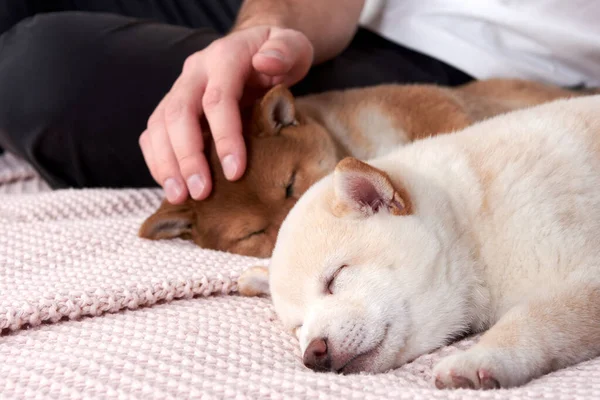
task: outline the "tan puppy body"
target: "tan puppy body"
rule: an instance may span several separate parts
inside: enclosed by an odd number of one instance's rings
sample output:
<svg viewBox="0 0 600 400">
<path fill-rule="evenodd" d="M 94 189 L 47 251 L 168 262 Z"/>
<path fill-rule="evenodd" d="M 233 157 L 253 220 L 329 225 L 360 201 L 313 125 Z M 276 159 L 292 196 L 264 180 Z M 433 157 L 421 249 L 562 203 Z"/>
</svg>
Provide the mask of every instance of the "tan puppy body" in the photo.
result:
<svg viewBox="0 0 600 400">
<path fill-rule="evenodd" d="M 282 225 L 269 268 L 269 287 L 275 308 L 284 325 L 297 333 L 305 365 L 314 369 L 347 373 L 361 371 L 378 372 L 399 366 L 465 333 L 487 330 L 478 344 L 465 352 L 446 358 L 433 370 L 436 387 L 487 389 L 520 385 L 543 374 L 600 354 L 600 143 L 600 95 L 583 98 L 559 101 L 493 118 L 452 134 L 435 137 L 404 146 L 367 164 L 350 157 L 340 162 L 333 173 L 310 188 L 294 206 Z M 255 269 L 240 282 L 264 288 L 266 275 Z"/>
<path fill-rule="evenodd" d="M 569 91 L 536 83 L 514 80 L 490 80 L 474 82 L 452 89 L 429 85 L 386 85 L 341 91 L 333 91 L 294 99 L 289 91 L 280 86 L 273 89 L 257 104 L 251 117 L 246 118 L 245 132 L 249 158 L 247 172 L 239 181 L 229 182 L 224 178 L 214 147 L 210 147 L 209 158 L 214 178 L 214 189 L 210 197 L 203 201 L 188 200 L 184 205 L 174 206 L 166 202 L 141 227 L 140 236 L 151 239 L 162 239 L 180 237 L 192 240 L 201 247 L 266 258 L 271 254 L 280 224 L 297 199 L 314 183 L 333 170 L 337 162 L 346 156 L 368 159 L 386 154 L 398 146 L 423 138 L 464 128 L 477 121 L 514 109 L 577 94 Z"/>
</svg>

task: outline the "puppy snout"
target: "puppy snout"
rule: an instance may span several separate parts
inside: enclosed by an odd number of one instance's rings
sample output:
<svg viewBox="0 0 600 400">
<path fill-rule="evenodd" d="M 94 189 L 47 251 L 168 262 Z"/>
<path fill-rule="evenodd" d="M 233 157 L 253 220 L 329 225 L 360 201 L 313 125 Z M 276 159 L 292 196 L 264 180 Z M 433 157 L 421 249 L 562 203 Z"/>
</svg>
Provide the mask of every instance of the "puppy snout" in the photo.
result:
<svg viewBox="0 0 600 400">
<path fill-rule="evenodd" d="M 304 352 L 303 358 L 303 362 L 305 366 L 315 371 L 327 371 L 331 370 L 331 357 L 326 338 L 316 338 L 311 341 Z"/>
</svg>

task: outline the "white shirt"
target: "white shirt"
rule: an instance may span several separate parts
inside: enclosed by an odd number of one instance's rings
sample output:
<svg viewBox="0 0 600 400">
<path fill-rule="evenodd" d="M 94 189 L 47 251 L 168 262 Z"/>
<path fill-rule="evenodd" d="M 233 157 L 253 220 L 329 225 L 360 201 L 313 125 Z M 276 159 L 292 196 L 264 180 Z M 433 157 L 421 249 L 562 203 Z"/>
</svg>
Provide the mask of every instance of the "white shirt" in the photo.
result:
<svg viewBox="0 0 600 400">
<path fill-rule="evenodd" d="M 445 62 L 479 79 L 498 77 L 522 78 L 567 86 L 585 85 L 591 87 L 600 86 L 600 0 L 366 0 L 359 24 L 394 42 Z"/>
</svg>

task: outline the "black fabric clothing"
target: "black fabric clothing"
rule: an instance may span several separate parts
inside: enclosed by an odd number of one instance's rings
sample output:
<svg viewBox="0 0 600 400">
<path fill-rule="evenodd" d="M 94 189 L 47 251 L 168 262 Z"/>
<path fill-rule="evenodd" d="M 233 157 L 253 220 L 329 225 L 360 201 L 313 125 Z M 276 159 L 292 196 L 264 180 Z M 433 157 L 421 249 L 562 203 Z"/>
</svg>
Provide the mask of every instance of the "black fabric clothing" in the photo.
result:
<svg viewBox="0 0 600 400">
<path fill-rule="evenodd" d="M 27 159 L 53 188 L 76 187 L 142 187 L 155 186 L 138 147 L 138 137 L 145 128 L 148 117 L 179 75 L 185 59 L 225 34 L 233 24 L 241 0 L 87 0 L 0 0 L 0 147 Z M 291 89 L 297 95 L 383 83 L 429 82 L 453 86 L 472 80 L 470 76 L 432 58 L 397 45 L 365 29 L 359 29 L 349 47 L 338 57 L 311 69 L 307 77 Z"/>
</svg>

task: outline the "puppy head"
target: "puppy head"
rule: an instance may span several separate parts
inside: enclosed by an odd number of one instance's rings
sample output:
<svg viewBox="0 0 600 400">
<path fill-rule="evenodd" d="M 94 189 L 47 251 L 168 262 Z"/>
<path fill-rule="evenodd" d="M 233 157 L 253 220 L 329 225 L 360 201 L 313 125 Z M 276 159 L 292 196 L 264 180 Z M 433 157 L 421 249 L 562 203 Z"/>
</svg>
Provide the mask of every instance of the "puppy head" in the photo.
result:
<svg viewBox="0 0 600 400">
<path fill-rule="evenodd" d="M 436 310 L 449 288 L 435 276 L 444 273 L 445 258 L 435 224 L 422 216 L 428 207 L 445 203 L 438 198 L 431 203 L 418 201 L 421 196 L 409 189 L 402 181 L 356 159 L 348 158 L 340 162 L 333 173 L 313 186 L 294 207 L 282 225 L 269 268 L 269 288 L 276 311 L 284 325 L 298 336 L 305 365 L 313 369 L 348 373 L 361 371 L 378 372 L 393 368 L 443 344 L 448 335 L 448 327 L 443 318 L 436 319 Z M 255 294 L 266 287 L 264 270 L 252 270 L 245 274 L 241 283 L 245 292 Z"/>
<path fill-rule="evenodd" d="M 333 170 L 338 159 L 337 150 L 328 132 L 314 120 L 296 110 L 294 99 L 289 91 L 280 85 L 272 89 L 255 105 L 250 118 L 245 118 L 244 131 L 248 154 L 247 172 L 239 181 L 231 182 L 224 177 L 215 148 L 211 147 L 208 155 L 213 177 L 213 190 L 211 195 L 203 201 L 188 200 L 185 204 L 176 206 L 164 201 L 160 208 L 144 222 L 139 233 L 141 237 L 152 239 L 184 238 L 193 240 L 200 247 L 259 257 L 267 257 L 271 254 L 281 222 L 300 196 L 315 182 Z"/>
</svg>

